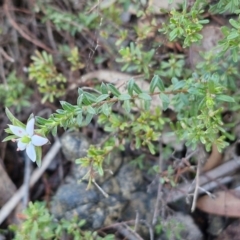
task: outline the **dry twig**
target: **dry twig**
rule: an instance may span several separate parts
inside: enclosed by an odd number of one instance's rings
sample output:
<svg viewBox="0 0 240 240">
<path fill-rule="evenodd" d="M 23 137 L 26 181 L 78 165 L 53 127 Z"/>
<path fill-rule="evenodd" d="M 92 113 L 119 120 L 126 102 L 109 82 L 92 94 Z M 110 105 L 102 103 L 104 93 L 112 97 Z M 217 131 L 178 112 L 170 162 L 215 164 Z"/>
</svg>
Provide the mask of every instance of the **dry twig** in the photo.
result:
<svg viewBox="0 0 240 240">
<path fill-rule="evenodd" d="M 28 30 L 23 31 L 22 29 L 15 21 L 12 17 L 9 10 L 9 6 L 11 3 L 11 1 L 9 0 L 5 0 L 4 7 L 4 12 L 5 12 L 8 19 L 10 23 L 13 27 L 15 29 L 16 29 L 19 34 L 24 38 L 31 42 L 35 45 L 45 50 L 50 53 L 54 53 L 54 51 L 38 40 L 28 31 L 29 32 L 24 32 Z"/>
<path fill-rule="evenodd" d="M 240 169 L 240 157 L 233 159 L 223 164 L 208 172 L 202 174 L 199 178 L 199 186 L 200 186 L 205 189 L 210 190 L 218 185 L 231 181 L 232 178 L 224 178 L 223 177 L 230 175 L 234 172 Z M 177 201 L 182 198 L 194 192 L 195 186 L 194 186 L 190 183 L 186 184 L 184 184 L 179 186 L 178 188 L 174 190 L 169 192 L 166 202 L 169 203 Z M 218 179 L 220 178 L 224 179 Z"/>
</svg>

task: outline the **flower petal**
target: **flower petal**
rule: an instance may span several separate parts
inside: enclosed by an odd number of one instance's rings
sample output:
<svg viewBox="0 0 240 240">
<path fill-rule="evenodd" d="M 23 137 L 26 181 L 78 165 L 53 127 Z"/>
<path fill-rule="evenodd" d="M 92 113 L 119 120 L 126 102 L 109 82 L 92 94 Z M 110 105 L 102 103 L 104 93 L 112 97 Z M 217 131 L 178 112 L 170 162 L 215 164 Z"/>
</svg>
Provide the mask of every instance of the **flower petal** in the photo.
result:
<svg viewBox="0 0 240 240">
<path fill-rule="evenodd" d="M 27 122 L 26 129 L 27 134 L 31 137 L 32 135 L 33 137 L 34 131 L 34 125 L 35 121 L 34 117 L 32 118 Z"/>
<path fill-rule="evenodd" d="M 36 161 L 36 152 L 33 144 L 30 142 L 27 146 L 26 151 L 29 158 L 34 162 Z"/>
<path fill-rule="evenodd" d="M 22 150 L 21 151 L 26 149 L 27 144 L 22 142 L 21 140 L 18 140 L 18 145 L 17 143 L 18 147 L 18 150 Z"/>
<path fill-rule="evenodd" d="M 35 136 L 32 136 L 31 141 L 32 139 L 32 144 L 36 146 L 41 146 L 47 143 L 48 141 L 48 139 L 37 135 L 33 135 Z"/>
<path fill-rule="evenodd" d="M 26 135 L 26 133 L 25 129 L 22 128 L 17 126 L 11 125 L 9 125 L 9 127 L 13 134 L 19 137 L 22 137 Z"/>
</svg>

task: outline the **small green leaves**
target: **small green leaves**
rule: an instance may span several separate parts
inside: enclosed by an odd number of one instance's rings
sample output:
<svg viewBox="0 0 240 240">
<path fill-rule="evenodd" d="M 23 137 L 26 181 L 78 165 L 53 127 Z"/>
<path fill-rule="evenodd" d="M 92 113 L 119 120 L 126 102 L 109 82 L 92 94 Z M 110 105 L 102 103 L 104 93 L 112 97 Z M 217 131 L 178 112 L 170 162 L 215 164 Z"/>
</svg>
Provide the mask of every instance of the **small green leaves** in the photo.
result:
<svg viewBox="0 0 240 240">
<path fill-rule="evenodd" d="M 239 22 L 235 21 L 237 20 L 231 19 L 230 18 L 229 22 L 234 28 L 239 29 L 240 29 L 240 25 Z"/>
<path fill-rule="evenodd" d="M 235 102 L 234 98 L 231 97 L 226 95 L 219 95 L 215 97 L 217 98 L 216 99 L 220 101 L 227 102 Z"/>
<path fill-rule="evenodd" d="M 57 135 L 57 126 L 54 126 L 52 129 L 51 134 L 52 132 L 52 135 L 56 137 Z"/>
<path fill-rule="evenodd" d="M 82 107 L 83 96 L 82 92 L 81 95 L 80 93 L 77 99 L 77 105 L 80 107 Z"/>
<path fill-rule="evenodd" d="M 239 58 L 240 40 L 240 31 L 239 33 L 240 27 L 240 15 L 237 20 L 231 19 L 229 21 L 233 28 L 231 28 L 224 26 L 221 29 L 224 36 L 224 38 L 223 39 L 219 41 L 219 46 L 221 47 L 221 51 L 220 55 L 222 56 L 223 55 L 228 51 L 230 52 L 230 56 L 231 56 L 234 62 L 237 62 Z"/>
<path fill-rule="evenodd" d="M 134 83 L 133 87 L 133 91 L 134 91 L 138 94 L 142 93 L 142 91 L 139 86 L 135 83 Z"/>
<path fill-rule="evenodd" d="M 95 109 L 91 106 L 87 106 L 87 112 L 93 115 L 97 113 L 96 112 Z"/>
<path fill-rule="evenodd" d="M 89 125 L 94 115 L 95 114 L 87 113 L 85 120 L 82 125 L 82 126 L 86 126 Z"/>
<path fill-rule="evenodd" d="M 10 112 L 8 108 L 6 108 L 5 111 L 7 116 L 10 121 L 11 121 L 12 125 L 17 126 L 24 128 L 25 128 L 25 125 L 16 118 L 15 118 L 11 112 Z"/>
<path fill-rule="evenodd" d="M 146 77 L 148 78 L 150 74 L 150 66 L 154 64 L 155 62 L 153 58 L 155 51 L 156 50 L 152 49 L 148 51 L 144 51 L 141 44 L 137 44 L 132 42 L 131 41 L 130 46 L 124 47 L 122 47 L 119 51 L 121 58 L 117 58 L 116 61 L 124 64 L 121 70 L 124 71 L 133 72 L 131 71 L 143 72 Z"/>
<path fill-rule="evenodd" d="M 165 110 L 169 107 L 170 101 L 169 97 L 165 94 L 164 93 L 160 93 L 160 95 L 159 96 L 162 101 L 163 109 L 164 110 Z"/>
<path fill-rule="evenodd" d="M 84 92 L 83 95 L 85 100 L 86 100 L 91 104 L 96 102 L 97 100 L 97 99 L 93 94 L 86 92 Z"/>
<path fill-rule="evenodd" d="M 41 117 L 37 116 L 36 115 L 36 120 L 38 124 L 43 125 L 48 123 L 50 121 L 47 119 L 45 119 Z M 58 111 L 64 111 L 60 109 L 57 109 L 59 110 L 55 110 Z"/>
<path fill-rule="evenodd" d="M 21 226 L 17 225 L 11 225 L 10 228 L 14 233 L 14 240 L 27 239 L 35 240 L 44 239 L 61 239 L 65 238 L 67 232 L 67 236 L 73 239 L 82 240 L 88 239 L 103 240 L 114 240 L 114 235 L 110 234 L 103 238 L 98 235 L 97 232 L 88 231 L 83 228 L 86 223 L 86 219 L 79 219 L 79 217 L 74 215 L 70 220 L 63 218 L 60 220 L 57 219 L 51 214 L 46 206 L 45 202 L 29 202 L 28 206 L 23 212 L 24 219 L 23 220 Z"/>
<path fill-rule="evenodd" d="M 182 88 L 186 85 L 185 81 L 180 81 L 176 78 L 172 78 L 173 89 L 174 91 Z"/>
<path fill-rule="evenodd" d="M 211 4 L 210 11 L 213 13 L 223 13 L 225 12 L 238 14 L 238 13 L 240 6 L 240 2 L 237 0 L 232 0 L 228 1 L 224 0 L 219 0 L 219 1 L 212 5 Z"/>
<path fill-rule="evenodd" d="M 62 74 L 58 72 L 54 63 L 52 55 L 48 54 L 47 52 L 43 51 L 42 52 L 36 51 L 35 56 L 30 57 L 33 61 L 29 68 L 28 69 L 30 79 L 31 79 L 35 80 L 38 85 L 40 93 L 44 95 L 42 99 L 42 103 L 48 100 L 52 102 L 57 96 L 57 98 L 63 96 L 65 93 L 65 88 L 63 84 L 64 83 L 66 82 L 66 78 Z"/>
<path fill-rule="evenodd" d="M 122 94 L 118 96 L 118 99 L 121 101 L 130 100 L 131 98 L 132 97 L 128 94 Z"/>
<path fill-rule="evenodd" d="M 68 111 L 72 111 L 75 110 L 75 107 L 69 103 L 65 101 L 60 101 L 60 103 L 63 109 Z"/>
<path fill-rule="evenodd" d="M 105 83 L 101 83 L 101 85 L 100 89 L 102 94 L 108 94 L 108 89 Z"/>
<path fill-rule="evenodd" d="M 109 97 L 109 94 L 104 94 L 100 95 L 96 100 L 96 103 L 99 103 L 105 100 Z"/>
<path fill-rule="evenodd" d="M 120 94 L 119 90 L 117 90 L 115 86 L 111 84 L 107 84 L 108 88 L 112 93 L 114 96 L 118 97 L 121 93 Z"/>
<path fill-rule="evenodd" d="M 75 162 L 83 167 L 88 168 L 90 168 L 89 172 L 92 171 L 97 171 L 100 176 L 102 176 L 104 175 L 104 171 L 102 165 L 106 155 L 113 149 L 111 148 L 107 148 L 101 149 L 95 146 L 91 145 L 88 150 L 87 155 L 86 157 L 78 159 Z M 90 185 L 92 180 L 93 180 L 91 175 L 89 174 L 87 174 L 89 180 Z"/>
<path fill-rule="evenodd" d="M 76 119 L 78 126 L 81 126 L 82 124 L 83 119 L 82 112 L 81 112 L 77 115 L 77 119 Z"/>
<path fill-rule="evenodd" d="M 15 139 L 17 137 L 14 135 L 10 135 L 6 137 L 1 141 L 4 142 Z"/>
<path fill-rule="evenodd" d="M 104 103 L 102 106 L 102 113 L 106 115 L 107 116 L 109 116 L 110 112 L 111 112 L 109 107 L 107 103 Z"/>
<path fill-rule="evenodd" d="M 38 167 L 41 167 L 42 157 L 42 148 L 41 147 L 37 147 L 36 145 L 35 149 L 36 153 L 36 163 Z"/>
<path fill-rule="evenodd" d="M 156 88 L 157 88 L 161 91 L 164 91 L 165 89 L 164 84 L 162 80 L 158 75 L 154 75 L 150 84 L 150 93 L 153 93 L 155 89 Z"/>
<path fill-rule="evenodd" d="M 201 18 L 200 12 L 201 14 L 201 8 L 199 7 L 194 8 L 194 5 L 189 13 L 184 9 L 180 12 L 174 9 L 170 12 L 171 16 L 169 20 L 169 22 L 163 23 L 163 27 L 158 31 L 163 32 L 168 35 L 170 41 L 174 41 L 177 39 L 183 39 L 183 47 L 187 47 L 191 45 L 193 43 L 198 41 L 202 39 L 202 35 L 200 34 L 199 33 L 203 27 L 203 24 L 205 24 L 209 22 L 207 19 L 201 20 L 198 19 Z M 195 4 L 199 4 L 196 1 Z"/>
<path fill-rule="evenodd" d="M 140 99 L 148 101 L 151 101 L 152 99 L 150 95 L 146 93 L 140 93 L 138 96 Z"/>
<path fill-rule="evenodd" d="M 123 104 L 123 107 L 126 112 L 126 113 L 130 113 L 131 109 L 131 104 L 129 100 L 125 100 Z"/>
<path fill-rule="evenodd" d="M 128 83 L 127 86 L 128 93 L 132 96 L 133 94 L 133 92 L 134 88 L 133 90 L 135 83 L 135 82 L 133 78 L 131 78 Z"/>
</svg>

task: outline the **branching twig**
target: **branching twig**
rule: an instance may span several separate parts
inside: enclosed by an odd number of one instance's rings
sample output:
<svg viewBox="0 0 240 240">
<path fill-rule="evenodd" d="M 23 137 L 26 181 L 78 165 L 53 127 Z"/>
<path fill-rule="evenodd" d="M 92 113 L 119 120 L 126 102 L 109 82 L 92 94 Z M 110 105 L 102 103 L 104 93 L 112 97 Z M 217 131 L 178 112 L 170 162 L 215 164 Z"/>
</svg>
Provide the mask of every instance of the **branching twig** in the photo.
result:
<svg viewBox="0 0 240 240">
<path fill-rule="evenodd" d="M 52 31 L 51 24 L 49 20 L 46 22 L 46 24 L 47 32 L 49 40 L 50 43 L 52 48 L 56 51 L 57 51 L 57 48 L 54 38 Z"/>
<path fill-rule="evenodd" d="M 129 224 L 130 225 L 135 225 L 135 221 L 137 220 L 130 220 L 122 222 L 118 223 L 115 223 L 108 226 L 102 228 L 97 231 L 104 231 L 110 229 L 118 229 L 118 226 Z M 154 240 L 154 236 L 153 231 L 151 224 L 150 224 L 143 219 L 139 219 L 139 222 L 148 227 L 149 229 L 150 236 L 150 240 Z"/>
<path fill-rule="evenodd" d="M 135 232 L 130 228 L 126 225 L 128 224 L 123 223 L 123 224 L 116 226 L 116 228 L 115 229 L 125 237 L 129 240 L 143 240 L 139 234 Z"/>
<path fill-rule="evenodd" d="M 104 196 L 104 197 L 108 198 L 109 196 L 96 182 L 93 178 L 92 181 L 93 183 L 97 188 Z"/>
<path fill-rule="evenodd" d="M 14 62 L 16 61 L 6 53 L 2 47 L 0 47 L 0 55 L 1 55 L 7 60 L 13 63 Z"/>
<path fill-rule="evenodd" d="M 227 178 L 216 180 L 227 175 L 229 175 L 236 171 L 240 168 L 240 158 L 236 158 L 223 164 L 208 172 L 201 175 L 199 179 L 199 186 L 203 187 L 203 188 L 208 190 L 208 191 L 220 184 L 223 183 L 231 181 L 231 179 Z M 184 184 L 179 187 L 173 191 L 169 192 L 166 202 L 169 203 L 177 201 L 185 196 L 190 193 L 194 192 L 194 188 L 190 183 L 188 184 Z"/>
</svg>

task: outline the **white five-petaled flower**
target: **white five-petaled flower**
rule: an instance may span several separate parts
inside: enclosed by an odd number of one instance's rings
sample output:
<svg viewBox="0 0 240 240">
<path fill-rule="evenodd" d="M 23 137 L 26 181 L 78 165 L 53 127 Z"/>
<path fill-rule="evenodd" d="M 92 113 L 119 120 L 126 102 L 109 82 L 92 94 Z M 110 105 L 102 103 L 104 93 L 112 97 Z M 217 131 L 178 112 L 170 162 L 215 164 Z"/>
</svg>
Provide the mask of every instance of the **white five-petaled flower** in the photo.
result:
<svg viewBox="0 0 240 240">
<path fill-rule="evenodd" d="M 17 150 L 21 150 L 21 151 L 26 149 L 26 152 L 29 158 L 34 162 L 36 161 L 36 153 L 35 146 L 41 146 L 47 143 L 48 141 L 48 139 L 44 137 L 34 134 L 34 125 L 35 121 L 34 117 L 27 122 L 26 129 L 24 129 L 24 128 L 12 125 L 9 125 L 10 129 L 14 135 L 15 135 L 20 138 L 14 140 L 18 141 L 17 142 L 18 148 Z"/>
</svg>

